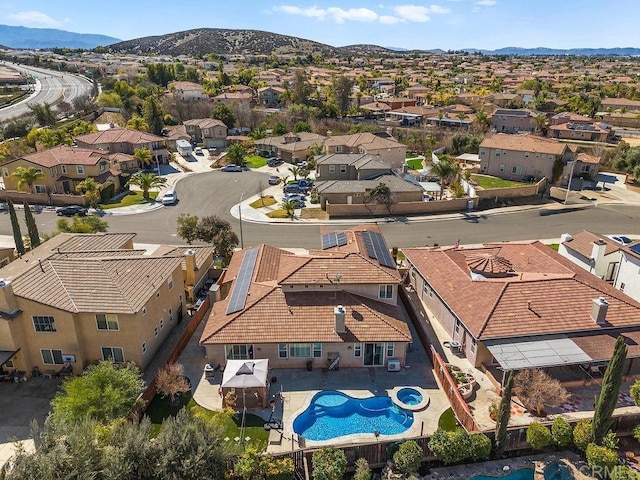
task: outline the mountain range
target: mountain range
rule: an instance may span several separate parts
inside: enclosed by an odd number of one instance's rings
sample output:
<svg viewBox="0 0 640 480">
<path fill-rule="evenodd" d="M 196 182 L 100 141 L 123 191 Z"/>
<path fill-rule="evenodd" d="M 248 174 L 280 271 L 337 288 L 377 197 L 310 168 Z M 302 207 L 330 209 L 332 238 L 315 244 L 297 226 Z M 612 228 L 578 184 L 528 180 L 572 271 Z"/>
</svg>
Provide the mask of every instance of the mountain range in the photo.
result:
<svg viewBox="0 0 640 480">
<path fill-rule="evenodd" d="M 86 49 L 92 49 L 101 45 L 110 45 L 121 40 L 106 35 L 76 33 L 63 30 L 55 29 L 31 28 L 18 26 L 0 25 L 0 44 L 9 48 L 20 49 L 43 49 L 59 47 Z"/>
<path fill-rule="evenodd" d="M 261 54 L 268 55 L 272 53 L 302 55 L 317 53 L 325 55 L 354 55 L 444 53 L 442 49 L 419 50 L 363 44 L 359 44 L 337 47 L 306 39 L 257 30 L 238 30 L 214 28 L 201 28 L 155 36 L 143 37 L 125 41 L 105 35 L 75 33 L 56 29 L 45 29 L 0 25 L 0 45 L 18 49 L 42 49 L 58 47 L 92 49 L 98 46 L 105 46 L 109 51 L 134 54 L 187 55 L 212 53 L 223 54 Z M 640 56 L 640 48 L 627 47 L 609 48 L 581 48 L 559 49 L 540 47 L 534 48 L 506 47 L 494 50 L 486 50 L 471 48 L 463 50 L 472 53 L 481 53 L 491 55 L 539 56 L 561 55 L 592 56 L 596 55 L 607 56 Z"/>
</svg>

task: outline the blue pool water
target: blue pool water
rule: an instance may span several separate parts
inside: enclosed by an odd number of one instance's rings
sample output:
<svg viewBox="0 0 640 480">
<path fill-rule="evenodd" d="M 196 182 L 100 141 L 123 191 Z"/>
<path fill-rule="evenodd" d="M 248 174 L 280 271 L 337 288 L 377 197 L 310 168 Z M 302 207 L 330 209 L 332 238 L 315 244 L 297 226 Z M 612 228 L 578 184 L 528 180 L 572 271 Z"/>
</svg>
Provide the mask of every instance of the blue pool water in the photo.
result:
<svg viewBox="0 0 640 480">
<path fill-rule="evenodd" d="M 417 405 L 422 402 L 423 398 L 422 394 L 416 390 L 412 388 L 403 388 L 398 391 L 397 396 L 400 401 L 406 405 Z"/>
<path fill-rule="evenodd" d="M 357 433 L 373 433 L 377 431 L 382 435 L 392 435 L 404 432 L 412 425 L 414 420 L 412 413 L 396 406 L 389 397 L 371 397 L 364 399 L 356 399 L 337 391 L 323 391 L 314 396 L 308 408 L 295 418 L 293 428 L 296 433 L 309 440 L 320 441 Z"/>
<path fill-rule="evenodd" d="M 503 480 L 534 480 L 534 470 L 529 468 L 521 468 L 523 469 L 516 470 L 506 475 L 497 477 L 495 476 L 488 476 L 478 475 L 470 478 L 472 480 L 494 480 L 498 479 Z"/>
<path fill-rule="evenodd" d="M 574 478 L 573 472 L 571 470 L 567 465 L 562 462 L 556 461 L 550 463 L 545 467 L 544 472 L 544 480 L 573 480 Z"/>
</svg>

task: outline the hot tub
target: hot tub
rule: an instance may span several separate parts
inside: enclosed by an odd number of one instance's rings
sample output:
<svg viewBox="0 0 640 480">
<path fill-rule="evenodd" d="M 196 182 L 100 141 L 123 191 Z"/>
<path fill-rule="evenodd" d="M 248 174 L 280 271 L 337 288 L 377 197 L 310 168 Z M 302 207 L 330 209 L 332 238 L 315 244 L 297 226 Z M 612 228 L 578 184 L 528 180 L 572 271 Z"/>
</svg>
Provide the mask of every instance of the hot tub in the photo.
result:
<svg viewBox="0 0 640 480">
<path fill-rule="evenodd" d="M 425 409 L 428 405 L 430 401 L 428 394 L 418 387 L 408 387 L 397 387 L 392 390 L 390 395 L 394 403 L 398 406 L 406 410 L 415 411 L 419 411 Z"/>
</svg>

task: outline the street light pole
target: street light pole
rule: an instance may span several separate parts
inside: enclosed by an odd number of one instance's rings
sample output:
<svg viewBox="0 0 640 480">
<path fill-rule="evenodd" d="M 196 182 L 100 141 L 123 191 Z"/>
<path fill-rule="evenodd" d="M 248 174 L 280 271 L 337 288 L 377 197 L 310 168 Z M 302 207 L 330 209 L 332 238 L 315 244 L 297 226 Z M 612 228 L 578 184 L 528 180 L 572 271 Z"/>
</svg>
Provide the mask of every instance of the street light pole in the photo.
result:
<svg viewBox="0 0 640 480">
<path fill-rule="evenodd" d="M 242 192 L 240 199 L 239 206 L 238 204 L 239 214 L 239 219 L 240 225 L 239 229 L 240 233 L 240 242 L 241 248 L 244 248 L 243 241 L 242 217 L 242 213 L 241 208 L 242 201 L 245 194 L 245 192 Z"/>
<path fill-rule="evenodd" d="M 568 198 L 571 186 L 572 179 L 574 168 L 576 162 L 575 160 L 567 163 L 571 163 L 571 167 L 569 179 L 564 205 L 567 205 Z"/>
</svg>

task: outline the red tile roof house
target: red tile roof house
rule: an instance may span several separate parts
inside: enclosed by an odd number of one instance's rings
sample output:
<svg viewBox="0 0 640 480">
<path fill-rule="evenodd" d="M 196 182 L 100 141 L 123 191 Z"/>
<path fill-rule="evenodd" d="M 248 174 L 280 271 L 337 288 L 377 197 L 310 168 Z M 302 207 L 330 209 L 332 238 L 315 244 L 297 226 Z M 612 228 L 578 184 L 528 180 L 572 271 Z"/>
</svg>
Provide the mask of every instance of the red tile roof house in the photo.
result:
<svg viewBox="0 0 640 480">
<path fill-rule="evenodd" d="M 610 359 L 617 336 L 623 334 L 628 340 L 630 359 L 640 356 L 640 304 L 608 283 L 577 266 L 538 241 L 488 244 L 478 247 L 458 248 L 452 247 L 403 249 L 409 268 L 409 281 L 432 315 L 431 320 L 439 322 L 452 339 L 461 343 L 463 353 L 473 366 L 499 366 L 503 372 L 533 368 L 549 368 L 563 366 L 585 367 L 602 364 Z"/>
<path fill-rule="evenodd" d="M 326 234 L 322 237 L 323 249 L 297 254 L 270 246 L 262 245 L 236 252 L 219 283 L 224 300 L 215 302 L 199 342 L 205 347 L 209 363 L 224 364 L 229 359 L 267 358 L 272 368 L 304 368 L 310 360 L 316 367 L 329 368 L 334 362 L 341 367 L 385 367 L 390 358 L 398 359 L 404 367 L 407 347 L 412 338 L 404 313 L 398 302 L 398 289 L 401 279 L 382 237 L 374 226 Z"/>
</svg>

